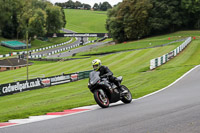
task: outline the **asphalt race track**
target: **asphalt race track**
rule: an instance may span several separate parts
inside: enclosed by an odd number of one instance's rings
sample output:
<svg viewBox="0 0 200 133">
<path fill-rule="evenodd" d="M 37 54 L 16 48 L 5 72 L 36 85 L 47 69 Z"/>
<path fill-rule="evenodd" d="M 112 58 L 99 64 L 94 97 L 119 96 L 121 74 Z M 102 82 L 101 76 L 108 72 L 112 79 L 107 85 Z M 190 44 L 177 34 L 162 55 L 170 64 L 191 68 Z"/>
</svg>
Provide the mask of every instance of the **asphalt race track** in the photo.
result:
<svg viewBox="0 0 200 133">
<path fill-rule="evenodd" d="M 17 126 L 7 127 L 0 129 L 0 133 L 200 133 L 200 66 L 198 66 L 189 73 L 174 84 L 167 88 L 161 91 L 150 96 L 135 100 L 130 104 L 121 104 L 112 106 L 106 109 L 99 108 L 95 110 L 68 116 L 26 124 Z"/>
<path fill-rule="evenodd" d="M 59 56 L 60 57 L 66 57 L 73 56 L 75 54 L 82 52 L 88 51 L 96 47 L 104 45 L 109 42 L 96 42 L 96 43 L 92 45 L 88 45 L 74 49 L 70 50 L 66 52 L 61 53 Z M 55 58 L 59 55 L 58 54 L 54 54 L 54 55 L 47 56 L 47 58 Z"/>
<path fill-rule="evenodd" d="M 38 55 L 50 53 L 50 52 L 64 48 L 66 48 L 74 45 L 79 44 L 81 39 L 79 38 L 74 42 L 60 47 L 58 47 L 51 49 L 39 52 L 31 54 L 34 55 Z"/>
<path fill-rule="evenodd" d="M 58 47 L 51 49 L 39 52 L 31 54 L 33 55 L 37 55 L 46 54 L 53 51 L 68 47 L 78 44 L 79 44 L 81 39 L 80 38 L 76 38 L 78 39 L 74 42 L 60 47 Z M 61 29 L 65 32 L 68 33 L 75 33 L 75 32 L 65 29 Z M 87 40 L 87 38 L 84 38 L 85 43 Z M 57 58 L 57 55 L 56 56 Z"/>
</svg>

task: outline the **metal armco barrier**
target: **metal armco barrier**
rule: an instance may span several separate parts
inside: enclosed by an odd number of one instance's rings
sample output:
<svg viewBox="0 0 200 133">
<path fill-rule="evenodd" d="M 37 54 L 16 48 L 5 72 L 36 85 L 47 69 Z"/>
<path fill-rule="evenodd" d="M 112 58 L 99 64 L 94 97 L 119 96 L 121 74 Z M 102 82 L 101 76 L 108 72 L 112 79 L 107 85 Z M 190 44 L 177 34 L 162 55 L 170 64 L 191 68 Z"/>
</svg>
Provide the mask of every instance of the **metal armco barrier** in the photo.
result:
<svg viewBox="0 0 200 133">
<path fill-rule="evenodd" d="M 16 93 L 22 92 L 24 91 L 36 89 L 40 89 L 46 87 L 48 87 L 61 84 L 72 82 L 87 78 L 89 77 L 89 72 L 90 74 L 91 70 L 88 71 L 78 72 L 77 73 L 65 74 L 49 77 L 41 78 L 39 78 L 28 80 L 14 82 L 0 85 L 0 96 L 10 95 Z"/>
<path fill-rule="evenodd" d="M 152 70 L 160 66 L 168 61 L 174 57 L 178 54 L 192 41 L 192 37 L 188 37 L 185 41 L 184 43 L 183 43 L 178 47 L 172 51 L 160 57 L 158 57 L 154 59 L 150 60 L 150 69 Z"/>
</svg>

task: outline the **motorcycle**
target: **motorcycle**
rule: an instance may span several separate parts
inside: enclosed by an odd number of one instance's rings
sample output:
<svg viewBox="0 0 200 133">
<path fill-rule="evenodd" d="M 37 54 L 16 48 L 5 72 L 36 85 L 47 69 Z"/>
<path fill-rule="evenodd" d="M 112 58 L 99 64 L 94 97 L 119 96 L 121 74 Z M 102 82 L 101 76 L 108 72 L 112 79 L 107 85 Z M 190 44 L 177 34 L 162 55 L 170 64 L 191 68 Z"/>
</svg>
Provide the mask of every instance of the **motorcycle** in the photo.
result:
<svg viewBox="0 0 200 133">
<path fill-rule="evenodd" d="M 100 78 L 99 74 L 101 73 L 98 71 L 91 71 L 89 75 L 89 80 L 88 87 L 93 94 L 96 102 L 100 107 L 105 108 L 109 107 L 110 103 L 114 103 L 120 100 L 124 103 L 131 103 L 132 99 L 132 95 L 128 88 L 124 85 L 122 85 L 120 86 L 124 88 L 123 89 L 127 90 L 128 92 L 124 94 L 120 92 L 116 85 L 113 83 L 109 82 L 107 78 Z M 117 80 L 121 85 L 122 80 L 122 76 L 118 77 L 117 76 Z"/>
</svg>

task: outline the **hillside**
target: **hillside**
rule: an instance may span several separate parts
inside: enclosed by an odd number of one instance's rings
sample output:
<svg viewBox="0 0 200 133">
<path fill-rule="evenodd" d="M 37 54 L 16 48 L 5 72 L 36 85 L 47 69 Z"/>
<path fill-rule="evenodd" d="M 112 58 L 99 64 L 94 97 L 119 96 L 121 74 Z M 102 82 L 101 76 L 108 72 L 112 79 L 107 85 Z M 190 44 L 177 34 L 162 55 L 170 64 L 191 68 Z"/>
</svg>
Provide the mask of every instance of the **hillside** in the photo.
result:
<svg viewBox="0 0 200 133">
<path fill-rule="evenodd" d="M 63 73 L 61 72 L 68 73 L 87 70 L 92 70 L 91 62 L 93 59 L 98 58 L 102 60 L 103 65 L 107 66 L 114 72 L 115 76 L 122 75 L 124 79 L 123 84 L 130 88 L 134 98 L 140 97 L 155 91 L 167 86 L 196 65 L 200 64 L 200 59 L 199 55 L 200 49 L 199 40 L 197 39 L 192 41 L 187 48 L 176 57 L 170 61 L 166 64 L 158 68 L 153 71 L 149 71 L 149 63 L 150 59 L 154 58 L 169 52 L 181 44 L 181 42 L 170 45 L 163 47 L 153 48 L 141 50 L 125 52 L 101 56 L 92 56 L 91 58 L 87 59 L 76 60 L 64 62 L 48 63 L 37 63 L 29 68 L 30 75 L 36 75 L 45 74 L 45 76 L 56 75 Z M 3 108 L 0 109 L 0 121 L 5 121 L 11 118 L 23 118 L 32 115 L 44 114 L 48 112 L 59 111 L 65 109 L 88 105 L 95 104 L 95 102 L 92 95 L 87 87 L 88 78 L 77 82 L 60 85 L 42 89 L 24 92 L 13 95 L 8 96 L 0 97 L 0 103 Z M 26 75 L 26 67 L 21 69 L 4 72 L 1 73 L 1 83 L 10 82 L 14 79 Z M 191 36 L 198 36 L 199 31 L 185 31 L 168 35 L 149 38 L 149 40 L 159 39 L 164 37 Z"/>
<path fill-rule="evenodd" d="M 107 12 L 103 11 L 94 11 L 86 10 L 68 9 L 64 9 L 67 23 L 65 28 L 79 33 L 107 33 L 106 28 L 105 30 L 105 25 L 107 16 Z"/>
</svg>

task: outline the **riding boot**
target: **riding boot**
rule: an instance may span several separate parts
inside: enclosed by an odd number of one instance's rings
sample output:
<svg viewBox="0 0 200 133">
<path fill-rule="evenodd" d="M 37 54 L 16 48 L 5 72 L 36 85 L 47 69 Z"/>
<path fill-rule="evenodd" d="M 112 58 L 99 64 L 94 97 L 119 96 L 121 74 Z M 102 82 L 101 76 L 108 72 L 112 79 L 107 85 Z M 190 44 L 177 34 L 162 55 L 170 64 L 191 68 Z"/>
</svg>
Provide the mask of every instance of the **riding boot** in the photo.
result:
<svg viewBox="0 0 200 133">
<path fill-rule="evenodd" d="M 129 92 L 126 90 L 122 87 L 122 86 L 119 86 L 119 90 L 124 94 Z"/>
<path fill-rule="evenodd" d="M 129 92 L 123 88 L 118 81 L 115 80 L 115 83 L 119 91 L 124 94 Z"/>
</svg>

